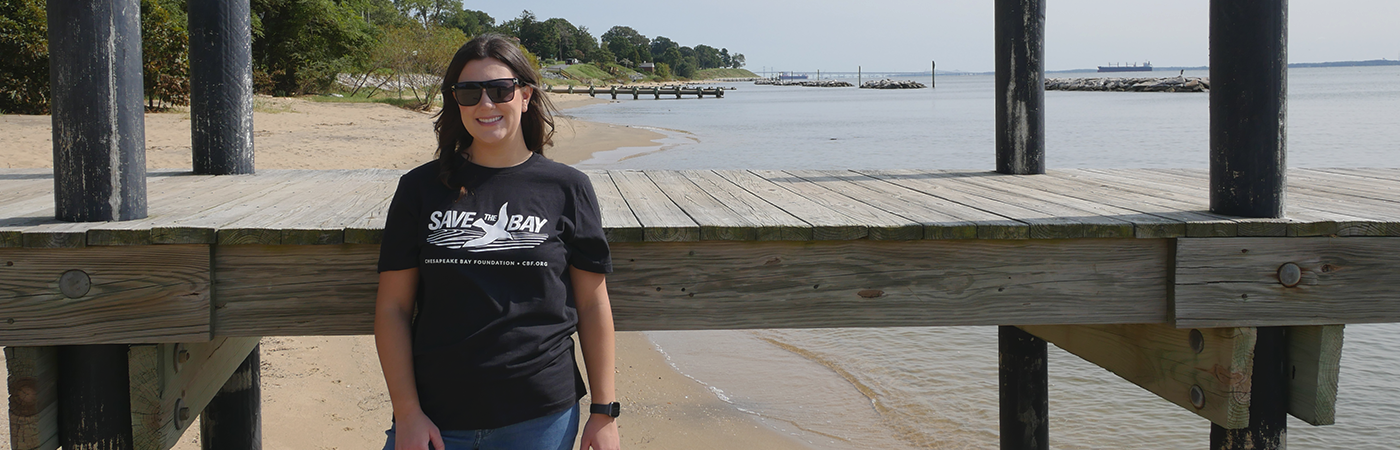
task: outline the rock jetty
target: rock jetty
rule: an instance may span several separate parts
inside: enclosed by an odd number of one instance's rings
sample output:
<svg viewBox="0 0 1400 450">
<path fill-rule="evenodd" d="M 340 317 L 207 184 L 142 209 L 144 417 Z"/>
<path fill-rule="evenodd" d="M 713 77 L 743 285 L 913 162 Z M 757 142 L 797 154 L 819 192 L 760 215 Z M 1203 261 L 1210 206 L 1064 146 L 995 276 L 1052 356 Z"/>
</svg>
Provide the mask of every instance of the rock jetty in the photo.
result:
<svg viewBox="0 0 1400 450">
<path fill-rule="evenodd" d="M 1210 86 L 1209 78 L 1193 77 L 1178 77 L 1164 78 L 1089 78 L 1045 79 L 1045 90 L 1084 91 L 1150 92 L 1203 92 L 1209 90 Z"/>
<path fill-rule="evenodd" d="M 888 79 L 875 81 L 875 80 L 865 82 L 859 87 L 865 89 L 921 89 L 927 87 L 921 83 L 910 80 L 896 81 Z"/>
<path fill-rule="evenodd" d="M 756 81 L 756 85 L 796 86 L 815 87 L 851 87 L 855 85 L 845 81 L 829 80 L 779 80 L 765 79 Z"/>
</svg>

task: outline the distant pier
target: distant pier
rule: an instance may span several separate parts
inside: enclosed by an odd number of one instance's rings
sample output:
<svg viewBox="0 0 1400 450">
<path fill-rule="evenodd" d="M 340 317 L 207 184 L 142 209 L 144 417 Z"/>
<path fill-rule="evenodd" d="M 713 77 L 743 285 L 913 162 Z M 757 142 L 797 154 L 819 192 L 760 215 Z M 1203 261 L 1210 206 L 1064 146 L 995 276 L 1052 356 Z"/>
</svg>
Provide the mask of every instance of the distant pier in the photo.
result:
<svg viewBox="0 0 1400 450">
<path fill-rule="evenodd" d="M 610 95 L 612 99 L 617 100 L 619 94 L 630 95 L 635 99 L 639 99 L 643 95 L 650 95 L 659 100 L 664 96 L 674 96 L 677 100 L 685 96 L 723 98 L 725 88 L 712 88 L 677 86 L 652 86 L 648 87 L 634 86 L 629 87 L 611 86 L 604 88 L 600 88 L 593 86 L 551 86 L 545 85 L 544 90 L 551 93 L 585 93 L 595 98 L 598 94 Z"/>
</svg>

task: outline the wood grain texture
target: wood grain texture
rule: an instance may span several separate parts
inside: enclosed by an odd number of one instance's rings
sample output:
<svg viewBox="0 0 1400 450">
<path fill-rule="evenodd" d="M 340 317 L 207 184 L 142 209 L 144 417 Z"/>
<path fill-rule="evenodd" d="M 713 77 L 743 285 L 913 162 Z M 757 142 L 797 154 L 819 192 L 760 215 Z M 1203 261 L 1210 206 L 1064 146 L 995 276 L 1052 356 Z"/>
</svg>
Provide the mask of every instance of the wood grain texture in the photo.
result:
<svg viewBox="0 0 1400 450">
<path fill-rule="evenodd" d="M 255 200 L 229 206 L 223 213 L 227 219 L 218 228 L 218 243 L 224 245 L 257 244 L 274 245 L 283 244 L 284 238 L 289 240 L 288 244 L 327 244 L 343 242 L 343 228 L 329 229 L 319 229 L 303 224 L 320 222 L 324 213 L 328 211 L 327 204 L 333 205 L 345 198 L 340 195 L 343 191 L 355 189 L 359 183 L 365 182 L 371 174 L 364 171 L 303 171 L 292 180 L 280 185 L 279 189 Z"/>
<path fill-rule="evenodd" d="M 10 448 L 14 450 L 55 450 L 59 447 L 57 384 L 58 370 L 57 347 L 24 347 L 6 346 L 4 350 L 6 360 L 9 403 Z"/>
<path fill-rule="evenodd" d="M 1006 223 L 1015 229 L 1024 226 L 994 214 L 990 214 L 944 198 L 934 196 L 910 187 L 886 182 L 881 179 L 850 171 L 788 171 L 789 174 L 803 178 L 849 196 L 869 205 L 910 219 L 923 225 L 923 239 L 973 239 L 985 236 L 985 229 L 995 223 Z M 1014 238 L 1020 237 L 1013 232 L 1010 236 L 998 236 Z"/>
<path fill-rule="evenodd" d="M 1286 332 L 1288 350 L 1288 360 L 1291 366 L 1289 385 L 1288 413 L 1312 425 L 1334 425 L 1341 354 L 1343 345 L 1344 325 L 1290 326 Z"/>
<path fill-rule="evenodd" d="M 700 239 L 700 229 L 698 224 L 693 220 L 678 206 L 642 171 L 610 171 L 609 174 L 638 220 L 642 224 L 644 240 L 649 242 L 696 241 Z"/>
<path fill-rule="evenodd" d="M 1346 323 L 1375 323 L 1400 321 L 1400 301 L 1394 285 L 1397 281 L 1395 268 L 1400 262 L 1400 239 L 1363 237 L 1341 238 L 1260 238 L 1178 239 L 1177 244 L 1177 262 L 1175 284 L 1175 318 L 1177 327 L 1324 325 Z M 1290 289 L 1279 282 L 1278 270 L 1284 263 L 1294 263 L 1302 270 L 1301 282 Z"/>
<path fill-rule="evenodd" d="M 137 450 L 166 450 L 172 448 L 189 428 L 194 417 L 200 413 L 259 342 L 259 337 L 238 337 L 234 338 L 216 338 L 212 341 L 180 344 L 190 357 L 176 369 L 177 344 L 152 344 L 131 346 L 128 368 L 130 374 L 133 435 L 133 448 Z M 177 402 L 190 410 L 190 420 L 186 420 L 177 427 Z"/>
<path fill-rule="evenodd" d="M 706 190 L 698 186 L 681 172 L 673 171 L 647 171 L 646 174 L 665 195 L 699 226 L 700 240 L 741 240 L 746 241 L 757 240 L 759 223 L 755 217 L 737 212 L 731 209 L 724 203 L 710 195 Z"/>
<path fill-rule="evenodd" d="M 1238 235 L 1238 222 L 1232 217 L 1209 212 L 1208 194 L 1203 186 L 1180 186 L 1145 182 L 1140 176 L 1138 171 L 1105 171 L 1090 169 L 1078 169 L 1073 171 L 1066 171 L 1064 176 L 1100 184 L 1106 189 L 1119 191 L 1153 199 L 1148 203 L 1179 211 L 1186 223 L 1186 235 L 1192 237 L 1233 237 Z"/>
<path fill-rule="evenodd" d="M 618 330 L 862 327 L 956 325 L 1123 323 L 1166 323 L 1168 240 L 972 240 L 772 242 L 720 242 L 653 244 L 619 243 L 613 247 L 614 273 L 609 276 L 610 295 Z"/>
<path fill-rule="evenodd" d="M 1168 324 L 1117 324 L 1113 325 L 1056 325 L 1022 326 L 1024 330 L 1109 371 L 1185 409 L 1228 429 L 1244 428 L 1248 425 L 1253 354 L 1256 334 L 1254 328 L 1214 328 L 1198 329 L 1203 339 L 1202 351 L 1198 353 L 1192 348 L 1190 336 L 1193 329 L 1177 329 Z M 1192 404 L 1192 386 L 1199 386 L 1206 399 L 1199 409 Z"/>
<path fill-rule="evenodd" d="M 923 235 L 923 225 L 911 219 L 878 208 L 859 201 L 840 192 L 839 183 L 814 182 L 780 171 L 758 170 L 751 173 L 778 187 L 839 215 L 835 219 L 848 222 L 859 228 L 865 228 L 865 238 L 875 240 L 900 240 L 921 239 Z"/>
<path fill-rule="evenodd" d="M 812 225 L 771 204 L 754 194 L 712 171 L 704 170 L 687 170 L 680 173 L 732 211 L 754 223 L 756 239 L 761 241 L 772 240 L 813 240 Z"/>
<path fill-rule="evenodd" d="M 50 345 L 196 341 L 209 339 L 209 247 L 199 245 L 169 245 L 165 246 L 94 247 L 75 249 L 0 249 L 0 321 L 0 345 Z M 70 269 L 85 272 L 90 280 L 90 289 L 79 298 L 69 298 L 60 291 L 59 278 Z"/>
<path fill-rule="evenodd" d="M 857 224 L 851 219 L 804 196 L 799 195 L 751 172 L 734 170 L 714 171 L 714 174 L 737 186 L 773 207 L 777 208 L 811 226 L 810 236 L 804 236 L 808 240 L 847 240 L 865 238 L 869 233 L 868 227 Z"/>
<path fill-rule="evenodd" d="M 643 229 L 641 223 L 632 212 L 610 175 L 603 171 L 584 171 L 590 180 L 599 203 L 605 235 L 609 242 L 631 242 L 642 241 L 644 237 Z"/>
<path fill-rule="evenodd" d="M 379 249 L 378 245 L 343 244 L 339 245 L 245 245 L 219 246 L 214 253 L 214 288 L 216 293 L 214 309 L 214 336 L 275 336 L 372 334 L 375 295 L 378 287 L 377 264 Z"/>
</svg>

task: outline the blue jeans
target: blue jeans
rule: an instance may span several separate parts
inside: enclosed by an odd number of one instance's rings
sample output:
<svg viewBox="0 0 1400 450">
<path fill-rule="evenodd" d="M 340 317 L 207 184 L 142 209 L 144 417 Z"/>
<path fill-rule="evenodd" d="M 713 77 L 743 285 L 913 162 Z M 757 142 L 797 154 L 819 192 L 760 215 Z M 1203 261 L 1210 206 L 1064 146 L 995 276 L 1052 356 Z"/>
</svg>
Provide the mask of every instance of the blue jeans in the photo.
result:
<svg viewBox="0 0 1400 450">
<path fill-rule="evenodd" d="M 580 412 L 578 404 L 574 404 L 571 408 L 562 412 L 493 429 L 475 430 L 445 430 L 441 432 L 446 449 L 434 450 L 545 450 L 549 449 L 568 450 L 572 449 L 577 438 Z M 387 441 L 383 450 L 393 450 L 395 445 L 395 428 L 391 427 L 387 432 Z"/>
</svg>

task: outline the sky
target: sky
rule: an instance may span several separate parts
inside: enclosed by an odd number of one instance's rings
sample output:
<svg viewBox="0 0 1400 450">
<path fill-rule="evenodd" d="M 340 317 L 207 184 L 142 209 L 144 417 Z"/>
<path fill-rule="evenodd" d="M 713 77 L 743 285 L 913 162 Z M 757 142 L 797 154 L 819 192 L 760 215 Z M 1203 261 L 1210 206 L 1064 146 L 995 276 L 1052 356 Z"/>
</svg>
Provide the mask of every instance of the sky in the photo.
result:
<svg viewBox="0 0 1400 450">
<path fill-rule="evenodd" d="M 575 0 L 521 0 L 506 2 L 463 1 L 466 8 L 484 11 L 500 22 L 519 16 L 523 10 L 530 10 L 541 20 L 558 17 L 588 28 L 595 38 L 617 25 L 629 26 L 651 39 L 661 35 L 688 47 L 703 44 L 744 54 L 750 70 L 855 72 L 858 66 L 867 71 L 926 71 L 935 60 L 940 71 L 989 72 L 995 70 L 993 0 L 809 0 L 790 2 L 763 0 L 708 0 L 704 2 L 678 2 L 667 0 L 614 0 L 582 6 Z M 1144 1 L 1140 0 L 1046 0 L 1046 70 L 1091 69 L 1098 65 L 1149 61 L 1155 66 L 1206 66 L 1209 58 L 1209 0 Z M 1400 58 L 1400 27 L 1393 25 L 1400 16 L 1400 0 L 1291 0 L 1289 15 L 1289 62 L 1314 62 Z"/>
</svg>

